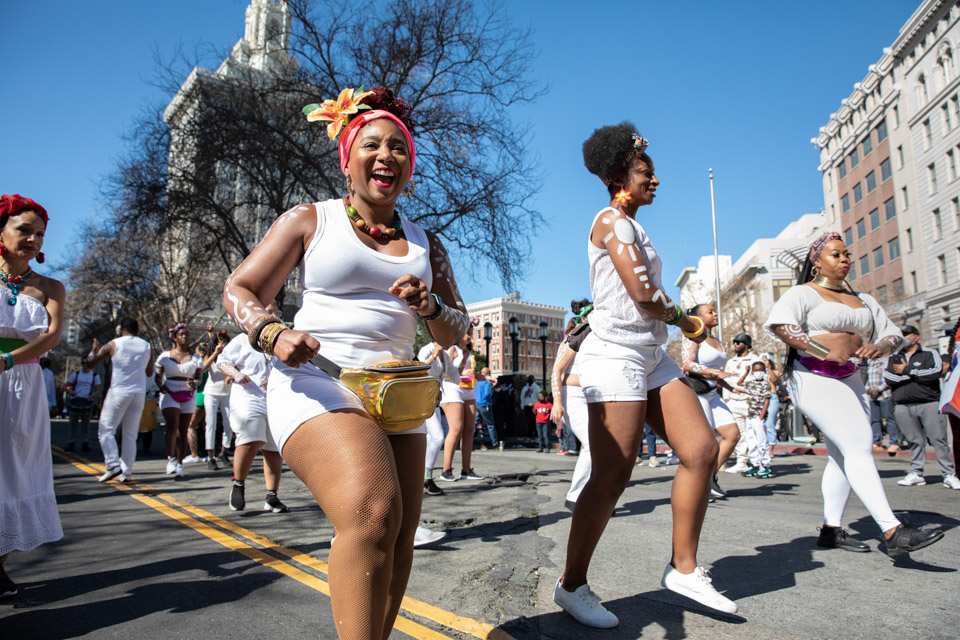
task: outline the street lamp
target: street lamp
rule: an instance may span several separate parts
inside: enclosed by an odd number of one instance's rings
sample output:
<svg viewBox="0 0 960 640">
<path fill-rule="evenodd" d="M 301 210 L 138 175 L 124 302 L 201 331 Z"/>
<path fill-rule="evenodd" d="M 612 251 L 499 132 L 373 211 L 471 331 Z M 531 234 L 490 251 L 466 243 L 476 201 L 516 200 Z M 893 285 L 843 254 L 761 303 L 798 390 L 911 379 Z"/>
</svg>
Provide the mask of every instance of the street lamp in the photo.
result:
<svg viewBox="0 0 960 640">
<path fill-rule="evenodd" d="M 519 362 L 518 355 L 519 347 L 519 320 L 515 317 L 511 317 L 509 320 L 509 326 L 510 330 L 509 334 L 512 340 L 513 358 L 513 373 L 516 374 L 519 369 Z"/>
<path fill-rule="evenodd" d="M 486 344 L 486 357 L 487 367 L 491 367 L 490 356 L 490 345 L 493 335 L 493 326 L 491 322 L 488 321 L 483 324 L 483 338 Z"/>
<path fill-rule="evenodd" d="M 548 333 L 547 329 L 548 325 L 544 320 L 539 323 L 540 330 L 540 334 L 539 338 L 542 344 L 542 349 L 541 353 L 542 359 L 542 383 L 541 388 L 546 392 L 546 342 L 548 338 Z"/>
</svg>

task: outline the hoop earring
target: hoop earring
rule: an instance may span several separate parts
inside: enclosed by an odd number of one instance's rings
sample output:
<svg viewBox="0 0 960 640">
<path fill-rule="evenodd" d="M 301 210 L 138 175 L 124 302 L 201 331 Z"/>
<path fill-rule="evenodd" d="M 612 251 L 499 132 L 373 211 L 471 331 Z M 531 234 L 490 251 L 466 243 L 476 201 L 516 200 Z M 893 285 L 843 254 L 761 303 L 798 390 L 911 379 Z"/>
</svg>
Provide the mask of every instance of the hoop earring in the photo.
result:
<svg viewBox="0 0 960 640">
<path fill-rule="evenodd" d="M 818 265 L 814 265 L 812 269 L 811 270 L 811 275 L 815 277 L 819 275 L 820 271 L 820 267 Z"/>
</svg>

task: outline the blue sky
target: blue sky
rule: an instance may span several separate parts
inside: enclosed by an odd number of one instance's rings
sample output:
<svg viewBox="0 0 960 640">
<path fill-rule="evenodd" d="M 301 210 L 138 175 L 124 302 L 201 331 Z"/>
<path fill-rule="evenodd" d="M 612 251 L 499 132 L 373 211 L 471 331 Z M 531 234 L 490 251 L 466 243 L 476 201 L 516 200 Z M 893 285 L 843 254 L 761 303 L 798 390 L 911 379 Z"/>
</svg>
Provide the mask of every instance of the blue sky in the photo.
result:
<svg viewBox="0 0 960 640">
<path fill-rule="evenodd" d="M 660 183 L 657 201 L 638 215 L 664 260 L 664 282 L 669 292 L 683 267 L 712 252 L 708 167 L 714 167 L 720 251 L 738 257 L 755 238 L 773 236 L 794 218 L 823 207 L 818 155 L 810 140 L 895 37 L 918 3 L 892 0 L 809 1 L 804 3 L 754 2 L 591 2 L 589 12 L 582 2 L 515 0 L 504 7 L 517 23 L 531 27 L 540 56 L 531 62 L 531 73 L 550 84 L 550 92 L 533 105 L 514 110 L 514 125 L 533 134 L 532 146 L 546 178 L 537 202 L 546 224 L 531 229 L 533 250 L 518 286 L 524 299 L 563 306 L 590 293 L 585 244 L 590 221 L 606 201 L 603 186 L 582 167 L 581 144 L 597 126 L 631 120 L 648 139 Z M 166 99 L 152 84 L 154 50 L 168 57 L 180 43 L 188 49 L 205 42 L 226 51 L 242 36 L 246 0 L 56 2 L 1 2 L 0 68 L 6 89 L 0 104 L 0 192 L 31 196 L 47 208 L 52 220 L 44 249 L 51 264 L 64 263 L 77 251 L 79 221 L 99 215 L 98 186 L 124 150 L 124 136 L 137 113 Z M 464 263 L 454 265 L 467 302 L 502 296 L 500 282 Z"/>
</svg>

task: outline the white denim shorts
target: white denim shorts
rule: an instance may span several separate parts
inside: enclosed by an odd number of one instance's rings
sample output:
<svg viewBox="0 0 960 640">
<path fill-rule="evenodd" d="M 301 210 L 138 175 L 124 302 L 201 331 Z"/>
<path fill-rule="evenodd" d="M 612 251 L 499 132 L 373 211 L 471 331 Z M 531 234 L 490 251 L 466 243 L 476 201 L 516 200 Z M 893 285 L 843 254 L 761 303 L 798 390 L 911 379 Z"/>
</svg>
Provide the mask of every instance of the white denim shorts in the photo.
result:
<svg viewBox="0 0 960 640">
<path fill-rule="evenodd" d="M 734 416 L 726 404 L 720 396 L 716 389 L 712 389 L 709 393 L 697 396 L 712 429 L 716 430 L 718 427 L 736 423 Z"/>
<path fill-rule="evenodd" d="M 586 403 L 645 401 L 649 392 L 683 376 L 679 367 L 659 345 L 629 347 L 602 340 L 592 331 L 583 342 L 576 358 L 580 383 Z"/>
<path fill-rule="evenodd" d="M 458 383 L 446 380 L 441 381 L 441 397 L 440 404 L 463 403 L 464 400 Z"/>
</svg>

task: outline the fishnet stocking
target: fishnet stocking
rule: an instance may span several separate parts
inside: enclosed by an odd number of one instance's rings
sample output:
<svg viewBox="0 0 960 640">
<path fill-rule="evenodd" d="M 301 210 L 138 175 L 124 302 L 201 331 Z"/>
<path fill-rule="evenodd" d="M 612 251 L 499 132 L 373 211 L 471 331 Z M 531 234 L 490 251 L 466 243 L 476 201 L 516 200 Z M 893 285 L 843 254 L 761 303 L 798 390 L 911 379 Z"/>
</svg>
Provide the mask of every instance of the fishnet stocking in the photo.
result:
<svg viewBox="0 0 960 640">
<path fill-rule="evenodd" d="M 328 560 L 331 603 L 340 639 L 386 639 L 390 633 L 404 593 L 412 562 L 414 537 L 419 518 L 422 495 L 422 463 L 425 451 L 424 435 L 386 436 L 382 429 L 365 415 L 348 411 L 334 411 L 309 420 L 295 431 L 284 446 L 283 455 L 288 465 L 308 488 L 337 531 Z"/>
</svg>

